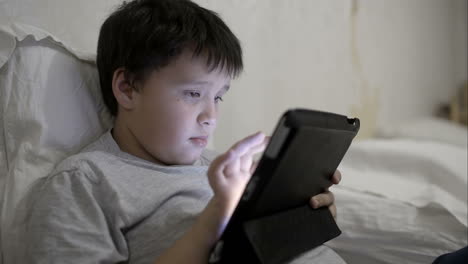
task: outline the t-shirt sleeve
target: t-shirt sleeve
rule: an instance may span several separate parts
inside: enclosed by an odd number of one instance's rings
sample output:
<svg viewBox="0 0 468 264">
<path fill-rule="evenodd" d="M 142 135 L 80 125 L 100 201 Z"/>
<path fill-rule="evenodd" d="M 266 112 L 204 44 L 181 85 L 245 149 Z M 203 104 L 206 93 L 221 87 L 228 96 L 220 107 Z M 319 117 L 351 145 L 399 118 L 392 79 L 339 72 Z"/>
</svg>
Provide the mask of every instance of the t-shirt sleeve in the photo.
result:
<svg viewBox="0 0 468 264">
<path fill-rule="evenodd" d="M 26 200 L 27 212 L 21 236 L 24 243 L 21 256 L 28 259 L 22 259 L 17 263 L 116 263 L 128 260 L 128 250 L 123 232 L 124 224 L 117 211 L 112 209 L 112 194 L 106 193 L 106 186 L 102 186 L 99 181 L 90 178 L 78 169 L 54 175 L 42 180 L 35 185 Z"/>
</svg>

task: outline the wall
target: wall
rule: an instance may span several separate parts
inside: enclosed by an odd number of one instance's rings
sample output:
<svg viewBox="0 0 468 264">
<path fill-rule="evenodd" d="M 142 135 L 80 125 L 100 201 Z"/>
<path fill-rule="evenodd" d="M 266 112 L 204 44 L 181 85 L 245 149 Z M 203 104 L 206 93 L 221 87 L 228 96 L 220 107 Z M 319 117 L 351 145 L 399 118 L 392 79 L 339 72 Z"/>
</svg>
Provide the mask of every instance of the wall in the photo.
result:
<svg viewBox="0 0 468 264">
<path fill-rule="evenodd" d="M 362 119 L 361 137 L 373 136 L 379 128 L 395 121 L 409 120 L 431 115 L 440 103 L 447 102 L 461 82 L 467 79 L 466 50 L 467 15 L 466 0 L 298 0 L 196 0 L 200 4 L 219 12 L 242 41 L 245 53 L 245 71 L 241 77 L 234 81 L 222 107 L 218 130 L 213 142 L 216 149 L 222 151 L 238 139 L 258 130 L 270 133 L 279 116 L 285 109 L 293 107 L 306 107 L 358 116 Z M 44 28 L 75 48 L 94 53 L 99 27 L 103 20 L 120 1 L 116 0 L 91 1 L 53 0 L 0 0 L 0 23 L 15 21 L 32 24 Z"/>
<path fill-rule="evenodd" d="M 464 0 L 459 0 L 455 2 L 455 15 L 453 16 L 454 22 L 454 46 L 455 68 L 455 80 L 458 85 L 463 85 L 463 83 L 468 81 L 467 74 L 468 76 L 468 19 L 467 15 L 468 5 L 468 1 Z"/>
</svg>

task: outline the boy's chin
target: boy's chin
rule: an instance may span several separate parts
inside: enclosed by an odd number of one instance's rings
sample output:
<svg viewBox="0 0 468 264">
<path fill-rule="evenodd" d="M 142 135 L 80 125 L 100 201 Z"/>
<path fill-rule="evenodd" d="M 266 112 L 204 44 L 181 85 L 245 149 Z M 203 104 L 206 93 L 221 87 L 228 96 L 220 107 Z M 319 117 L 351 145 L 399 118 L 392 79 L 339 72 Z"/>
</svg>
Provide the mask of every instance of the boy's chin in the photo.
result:
<svg viewBox="0 0 468 264">
<path fill-rule="evenodd" d="M 181 165 L 185 166 L 194 165 L 197 161 L 199 159 L 185 159 L 187 160 L 182 160 L 178 161 L 171 165 Z"/>
<path fill-rule="evenodd" d="M 194 165 L 200 158 L 203 151 L 203 150 L 199 151 L 198 153 L 198 151 L 191 153 L 189 154 L 191 155 L 185 155 L 176 161 L 178 163 L 173 165 Z"/>
</svg>

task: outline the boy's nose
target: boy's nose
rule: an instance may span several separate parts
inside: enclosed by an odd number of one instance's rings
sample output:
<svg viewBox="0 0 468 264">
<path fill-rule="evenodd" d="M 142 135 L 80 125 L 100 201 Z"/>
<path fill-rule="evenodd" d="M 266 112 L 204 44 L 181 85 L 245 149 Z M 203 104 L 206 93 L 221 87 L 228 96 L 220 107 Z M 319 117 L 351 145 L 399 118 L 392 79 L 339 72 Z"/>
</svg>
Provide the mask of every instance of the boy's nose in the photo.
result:
<svg viewBox="0 0 468 264">
<path fill-rule="evenodd" d="M 199 123 L 204 126 L 212 126 L 216 125 L 217 114 L 216 107 L 213 105 L 206 107 L 205 108 L 200 114 L 199 117 Z"/>
</svg>

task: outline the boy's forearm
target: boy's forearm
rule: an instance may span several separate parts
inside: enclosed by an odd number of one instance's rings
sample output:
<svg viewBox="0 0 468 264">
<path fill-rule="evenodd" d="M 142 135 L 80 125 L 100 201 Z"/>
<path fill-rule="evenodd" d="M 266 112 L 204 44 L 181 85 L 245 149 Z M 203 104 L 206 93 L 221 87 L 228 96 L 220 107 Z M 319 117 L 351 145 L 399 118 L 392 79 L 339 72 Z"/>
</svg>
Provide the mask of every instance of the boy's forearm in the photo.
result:
<svg viewBox="0 0 468 264">
<path fill-rule="evenodd" d="M 199 216 L 191 228 L 156 260 L 155 264 L 162 264 L 169 263 L 173 264 L 180 263 L 201 263 L 206 264 L 207 262 L 212 248 L 221 235 L 227 222 L 228 217 L 225 215 L 221 205 L 213 197 Z"/>
</svg>

